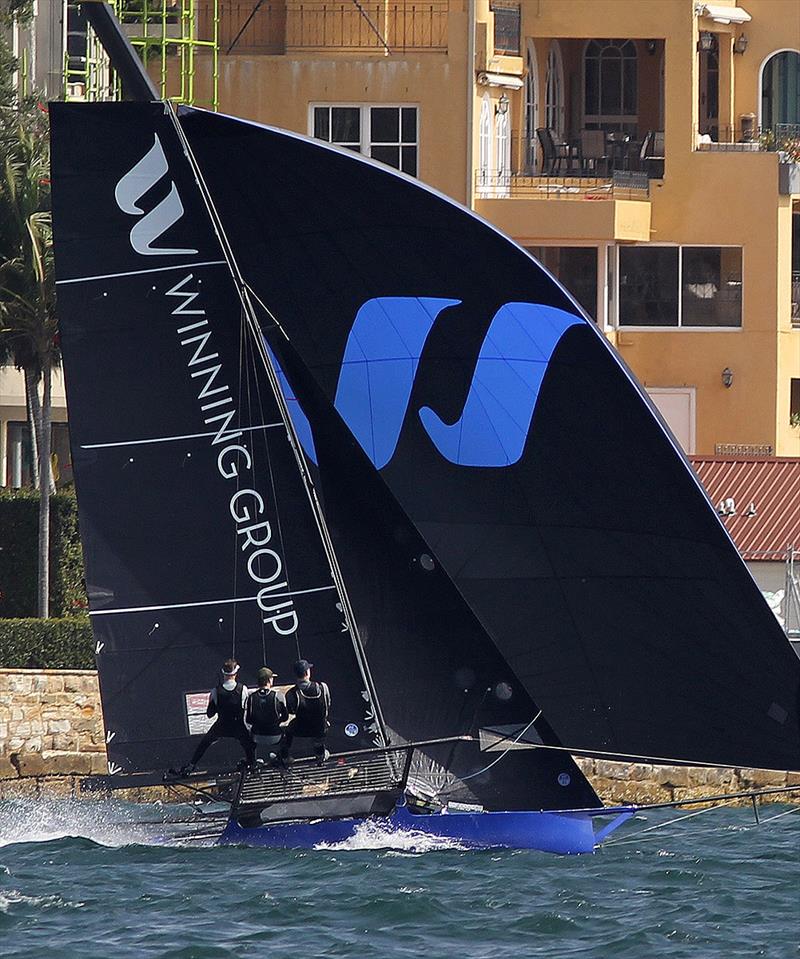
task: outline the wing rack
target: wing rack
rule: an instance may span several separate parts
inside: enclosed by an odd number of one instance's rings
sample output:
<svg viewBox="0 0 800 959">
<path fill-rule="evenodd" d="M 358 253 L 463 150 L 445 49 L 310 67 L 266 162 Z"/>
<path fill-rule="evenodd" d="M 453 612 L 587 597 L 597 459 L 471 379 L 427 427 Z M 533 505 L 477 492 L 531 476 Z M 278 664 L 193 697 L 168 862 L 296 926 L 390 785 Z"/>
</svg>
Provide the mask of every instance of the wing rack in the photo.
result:
<svg viewBox="0 0 800 959">
<path fill-rule="evenodd" d="M 337 754 L 330 757 L 321 767 L 312 759 L 301 759 L 286 768 L 268 766 L 251 768 L 243 773 L 231 814 L 243 827 L 263 823 L 308 819 L 390 814 L 404 792 L 413 752 L 413 745 Z"/>
</svg>

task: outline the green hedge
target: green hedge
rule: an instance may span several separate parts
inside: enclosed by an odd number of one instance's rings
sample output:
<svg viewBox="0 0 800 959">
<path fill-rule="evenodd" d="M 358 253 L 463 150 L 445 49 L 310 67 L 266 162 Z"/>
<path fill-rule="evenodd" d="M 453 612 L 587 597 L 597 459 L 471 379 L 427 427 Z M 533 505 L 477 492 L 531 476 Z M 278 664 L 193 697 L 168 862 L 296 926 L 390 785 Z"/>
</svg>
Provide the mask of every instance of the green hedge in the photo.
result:
<svg viewBox="0 0 800 959">
<path fill-rule="evenodd" d="M 91 624 L 87 616 L 56 619 L 0 619 L 0 668 L 44 668 L 95 669 L 94 647 Z"/>
<path fill-rule="evenodd" d="M 0 617 L 10 618 L 36 616 L 36 602 L 39 497 L 36 491 L 24 489 L 0 491 Z M 59 492 L 51 497 L 50 550 L 50 614 L 55 617 L 76 615 L 85 611 L 87 603 L 83 582 L 84 578 L 82 554 L 78 531 L 77 508 L 74 492 Z"/>
</svg>

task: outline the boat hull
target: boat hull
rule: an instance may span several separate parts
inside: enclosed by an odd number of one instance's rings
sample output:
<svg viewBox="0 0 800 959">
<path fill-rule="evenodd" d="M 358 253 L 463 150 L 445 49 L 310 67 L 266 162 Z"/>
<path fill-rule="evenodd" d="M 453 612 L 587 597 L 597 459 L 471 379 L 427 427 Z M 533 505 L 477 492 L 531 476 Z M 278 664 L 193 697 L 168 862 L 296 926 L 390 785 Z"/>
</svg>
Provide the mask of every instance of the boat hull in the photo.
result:
<svg viewBox="0 0 800 959">
<path fill-rule="evenodd" d="M 415 814 L 400 805 L 389 817 L 379 819 L 361 817 L 285 822 L 244 828 L 231 818 L 219 840 L 219 844 L 304 849 L 313 848 L 322 844 L 340 843 L 352 838 L 367 823 L 372 823 L 388 831 L 412 832 L 450 840 L 465 848 L 495 848 L 534 849 L 561 855 L 593 853 L 597 842 L 590 814 L 527 811 Z"/>
</svg>

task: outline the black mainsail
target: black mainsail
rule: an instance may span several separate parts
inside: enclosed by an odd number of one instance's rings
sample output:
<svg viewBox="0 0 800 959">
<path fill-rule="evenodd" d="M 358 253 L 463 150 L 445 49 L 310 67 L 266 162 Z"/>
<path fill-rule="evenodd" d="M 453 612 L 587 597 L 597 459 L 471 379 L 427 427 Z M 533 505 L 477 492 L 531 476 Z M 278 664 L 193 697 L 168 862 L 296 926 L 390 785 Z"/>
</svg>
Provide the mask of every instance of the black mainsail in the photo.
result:
<svg viewBox="0 0 800 959">
<path fill-rule="evenodd" d="M 566 293 L 528 255 L 472 214 L 408 178 L 344 152 L 289 133 L 188 109 L 181 123 L 246 281 L 271 315 L 263 330 L 281 363 L 291 361 L 285 339 L 362 448 L 393 497 L 564 745 L 598 753 L 728 765 L 800 769 L 800 665 L 676 443 L 619 357 Z M 303 383 L 287 373 L 296 411 L 303 406 Z"/>
<path fill-rule="evenodd" d="M 255 341 L 247 327 L 238 294 L 169 113 L 162 104 L 51 105 L 58 296 L 79 509 L 111 771 L 159 770 L 184 763 L 192 749 L 188 737 L 204 731 L 207 691 L 222 660 L 233 654 L 243 662 L 242 679 L 253 684 L 255 670 L 266 660 L 289 683 L 292 661 L 305 656 L 334 690 L 331 749 L 367 747 L 383 740 L 375 703 L 312 504 Z M 207 755 L 219 768 L 230 768 L 238 753 L 220 746 Z"/>
</svg>

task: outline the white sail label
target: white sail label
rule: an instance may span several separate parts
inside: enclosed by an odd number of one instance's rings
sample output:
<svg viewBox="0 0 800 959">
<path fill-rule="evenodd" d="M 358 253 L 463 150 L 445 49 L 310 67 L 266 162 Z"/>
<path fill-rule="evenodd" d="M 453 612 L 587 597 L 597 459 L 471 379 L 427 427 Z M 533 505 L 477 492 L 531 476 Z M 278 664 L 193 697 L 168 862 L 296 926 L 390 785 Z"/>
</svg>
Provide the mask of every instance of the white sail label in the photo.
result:
<svg viewBox="0 0 800 959">
<path fill-rule="evenodd" d="M 216 717 L 207 718 L 206 711 L 209 699 L 209 691 L 204 692 L 191 692 L 185 694 L 184 702 L 189 735 L 203 735 L 210 729 Z"/>
</svg>

